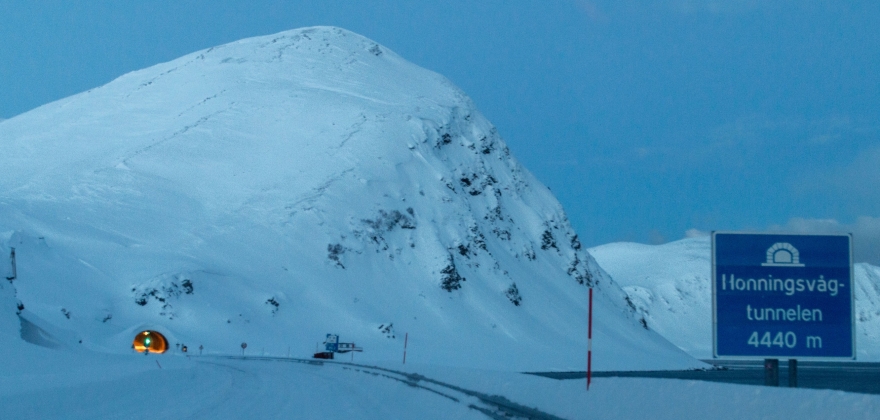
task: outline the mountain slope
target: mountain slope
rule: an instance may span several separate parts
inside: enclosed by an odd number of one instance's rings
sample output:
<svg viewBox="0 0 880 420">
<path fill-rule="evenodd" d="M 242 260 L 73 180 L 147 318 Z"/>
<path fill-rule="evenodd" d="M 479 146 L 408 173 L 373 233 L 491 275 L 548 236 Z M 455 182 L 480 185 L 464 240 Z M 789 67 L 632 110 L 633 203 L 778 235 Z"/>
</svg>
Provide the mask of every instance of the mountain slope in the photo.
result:
<svg viewBox="0 0 880 420">
<path fill-rule="evenodd" d="M 410 361 L 522 370 L 583 368 L 588 285 L 597 287 L 596 367 L 608 369 L 683 367 L 697 363 L 653 332 L 643 329 L 623 293 L 583 248 L 554 196 L 512 157 L 497 132 L 464 94 L 443 77 L 410 64 L 381 45 L 339 28 L 315 27 L 244 40 L 198 52 L 124 76 L 104 86 L 33 110 L 0 124 L 0 153 L 7 158 L 8 175 L 0 180 L 0 245 L 17 248 L 19 279 L 14 283 L 28 319 L 56 330 L 56 340 L 106 352 L 129 352 L 133 334 L 148 327 L 165 333 L 177 350 L 179 344 L 213 353 L 246 352 L 309 355 L 328 332 L 364 347 L 363 360 L 400 360 L 407 333 Z"/>
<path fill-rule="evenodd" d="M 630 243 L 614 243 L 589 249 L 599 263 L 621 285 L 650 327 L 693 356 L 700 358 L 712 358 L 712 333 L 711 240 L 708 236 L 684 239 L 658 246 Z M 880 267 L 858 262 L 854 267 L 857 360 L 862 361 L 880 361 L 880 295 Z"/>
</svg>

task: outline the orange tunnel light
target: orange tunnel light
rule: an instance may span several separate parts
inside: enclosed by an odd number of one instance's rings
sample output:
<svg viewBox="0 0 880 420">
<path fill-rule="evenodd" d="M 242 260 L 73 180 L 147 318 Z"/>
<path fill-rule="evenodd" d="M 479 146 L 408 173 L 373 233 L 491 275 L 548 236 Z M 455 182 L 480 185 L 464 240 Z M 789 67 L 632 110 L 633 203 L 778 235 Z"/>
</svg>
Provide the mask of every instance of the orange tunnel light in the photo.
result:
<svg viewBox="0 0 880 420">
<path fill-rule="evenodd" d="M 143 331 L 138 333 L 134 339 L 133 344 L 134 349 L 139 352 L 163 353 L 168 349 L 167 341 L 163 335 L 155 331 Z"/>
</svg>

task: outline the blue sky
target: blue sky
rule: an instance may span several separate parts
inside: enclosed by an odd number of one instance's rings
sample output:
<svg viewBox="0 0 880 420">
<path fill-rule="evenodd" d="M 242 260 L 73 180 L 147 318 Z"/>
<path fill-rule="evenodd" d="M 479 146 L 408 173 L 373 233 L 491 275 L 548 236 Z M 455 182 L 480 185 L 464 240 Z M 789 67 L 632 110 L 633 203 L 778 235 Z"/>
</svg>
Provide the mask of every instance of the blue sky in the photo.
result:
<svg viewBox="0 0 880 420">
<path fill-rule="evenodd" d="M 214 45 L 303 26 L 330 25 L 343 27 L 378 41 L 413 62 L 447 76 L 471 96 L 485 115 L 496 125 L 516 156 L 557 195 L 587 246 L 623 240 L 655 244 L 710 230 L 780 230 L 802 232 L 854 232 L 856 261 L 880 262 L 880 1 L 630 0 L 258 1 L 0 1 L 0 118 L 8 118 L 43 104 L 98 86 L 120 75 Z"/>
</svg>

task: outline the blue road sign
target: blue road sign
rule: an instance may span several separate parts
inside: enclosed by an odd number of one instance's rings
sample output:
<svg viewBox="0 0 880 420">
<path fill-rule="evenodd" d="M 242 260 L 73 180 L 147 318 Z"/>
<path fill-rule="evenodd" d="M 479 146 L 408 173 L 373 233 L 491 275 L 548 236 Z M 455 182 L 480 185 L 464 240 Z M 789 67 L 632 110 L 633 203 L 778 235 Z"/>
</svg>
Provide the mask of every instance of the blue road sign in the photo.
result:
<svg viewBox="0 0 880 420">
<path fill-rule="evenodd" d="M 338 335 L 332 334 L 327 334 L 327 337 L 324 343 L 325 345 L 325 350 L 328 352 L 337 352 L 339 348 L 339 339 Z"/>
<path fill-rule="evenodd" d="M 779 358 L 821 359 L 836 358 L 854 359 L 855 355 L 853 307 L 852 242 L 850 235 L 797 235 L 712 232 L 713 260 L 713 336 L 715 357 Z"/>
</svg>

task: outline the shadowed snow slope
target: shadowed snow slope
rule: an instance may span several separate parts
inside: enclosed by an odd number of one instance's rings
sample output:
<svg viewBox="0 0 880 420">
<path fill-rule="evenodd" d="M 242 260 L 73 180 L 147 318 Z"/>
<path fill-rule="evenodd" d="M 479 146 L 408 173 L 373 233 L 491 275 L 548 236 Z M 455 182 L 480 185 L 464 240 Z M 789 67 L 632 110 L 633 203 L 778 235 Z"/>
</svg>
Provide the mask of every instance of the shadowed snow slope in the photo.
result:
<svg viewBox="0 0 880 420">
<path fill-rule="evenodd" d="M 310 355 L 329 332 L 366 349 L 355 360 L 400 360 L 408 332 L 410 361 L 516 370 L 584 368 L 588 285 L 596 287 L 595 362 L 596 369 L 677 368 L 700 365 L 660 336 L 643 328 L 623 292 L 581 246 L 556 198 L 512 157 L 499 135 L 462 92 L 443 77 L 409 63 L 381 45 L 339 28 L 315 27 L 244 40 L 198 52 L 124 76 L 104 86 L 30 111 L 0 124 L 0 153 L 5 159 L 0 186 L 0 252 L 16 248 L 18 267 L 17 300 L 25 306 L 23 317 L 47 331 L 58 343 L 107 352 L 128 352 L 135 332 L 149 328 L 166 334 L 175 352 L 178 344 L 216 354 L 241 352 L 240 343 L 247 342 L 247 353 Z"/>
<path fill-rule="evenodd" d="M 707 236 L 681 240 L 658 246 L 630 243 L 616 243 L 599 246 L 589 250 L 599 263 L 624 289 L 650 328 L 656 331 L 695 357 L 712 358 L 712 338 L 711 239 Z M 854 264 L 856 335 L 857 359 L 861 361 L 880 361 L 880 273 L 880 268 L 866 263 Z"/>
</svg>

